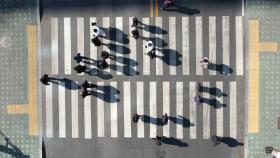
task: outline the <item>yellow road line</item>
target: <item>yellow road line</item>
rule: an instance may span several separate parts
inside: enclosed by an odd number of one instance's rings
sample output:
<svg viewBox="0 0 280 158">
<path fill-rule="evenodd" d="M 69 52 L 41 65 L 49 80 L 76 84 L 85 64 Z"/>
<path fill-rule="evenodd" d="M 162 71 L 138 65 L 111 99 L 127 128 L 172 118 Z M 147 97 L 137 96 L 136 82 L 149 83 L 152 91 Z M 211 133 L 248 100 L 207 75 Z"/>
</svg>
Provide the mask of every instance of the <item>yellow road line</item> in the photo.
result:
<svg viewBox="0 0 280 158">
<path fill-rule="evenodd" d="M 153 0 L 150 0 L 150 17 L 153 17 L 154 16 L 153 9 Z"/>
<path fill-rule="evenodd" d="M 157 18 L 158 15 L 158 0 L 156 0 L 155 15 Z"/>
<path fill-rule="evenodd" d="M 38 136 L 38 99 L 37 101 L 38 94 L 37 89 L 38 91 L 37 80 L 38 82 L 37 75 L 37 27 L 35 26 L 27 26 L 28 47 L 28 104 L 14 105 L 8 105 L 7 108 L 7 113 L 12 114 L 28 114 L 29 116 L 29 135 L 34 136 Z"/>
<path fill-rule="evenodd" d="M 249 20 L 249 93 L 248 122 L 248 132 L 251 133 L 258 133 L 259 131 L 259 96 L 260 92 L 259 85 L 260 84 L 259 79 L 259 72 L 260 52 L 276 52 L 277 50 L 277 43 L 270 43 L 260 42 L 259 39 L 259 20 Z"/>
</svg>

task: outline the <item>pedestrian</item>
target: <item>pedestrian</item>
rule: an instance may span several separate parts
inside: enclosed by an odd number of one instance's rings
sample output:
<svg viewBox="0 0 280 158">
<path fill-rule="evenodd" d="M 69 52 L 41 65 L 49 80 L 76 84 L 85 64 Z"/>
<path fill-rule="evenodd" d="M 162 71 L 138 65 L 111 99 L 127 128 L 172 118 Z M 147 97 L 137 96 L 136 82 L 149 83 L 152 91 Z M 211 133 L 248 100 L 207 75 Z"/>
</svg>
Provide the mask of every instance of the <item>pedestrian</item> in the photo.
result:
<svg viewBox="0 0 280 158">
<path fill-rule="evenodd" d="M 168 118 L 169 118 L 166 112 L 163 116 L 162 114 L 161 120 L 163 125 L 166 125 L 168 122 Z"/>
<path fill-rule="evenodd" d="M 108 67 L 109 66 L 105 59 L 103 59 L 99 61 L 97 67 L 98 65 L 98 68 L 104 69 Z"/>
<path fill-rule="evenodd" d="M 49 78 L 47 74 L 46 74 L 42 75 L 42 77 L 40 79 L 41 82 L 45 85 L 49 85 L 48 81 L 49 83 Z"/>
<path fill-rule="evenodd" d="M 144 54 L 148 55 L 152 58 L 156 57 L 155 51 L 155 47 L 152 41 L 149 41 L 145 44 L 147 45 L 144 45 L 145 50 L 146 52 Z"/>
<path fill-rule="evenodd" d="M 221 143 L 222 138 L 215 135 L 212 135 L 211 138 L 212 143 L 213 141 L 214 146 L 216 146 Z"/>
<path fill-rule="evenodd" d="M 160 146 L 163 139 L 163 137 L 157 136 L 155 137 L 157 138 L 154 138 L 156 145 Z"/>
<path fill-rule="evenodd" d="M 210 62 L 210 61 L 207 57 L 203 57 L 200 61 L 201 67 L 204 68 L 208 68 L 208 66 Z"/>
<path fill-rule="evenodd" d="M 138 39 L 140 37 L 139 32 L 137 28 L 136 28 L 131 31 L 132 35 L 134 38 L 134 39 Z"/>
<path fill-rule="evenodd" d="M 136 18 L 138 17 L 133 17 L 132 19 L 133 25 L 132 23 L 131 27 L 136 27 L 137 28 L 139 24 L 142 25 L 144 24 Z"/>
<path fill-rule="evenodd" d="M 94 84 L 89 83 L 86 79 L 81 85 L 81 87 L 88 88 L 92 88 L 97 86 Z"/>
<path fill-rule="evenodd" d="M 141 116 L 142 115 L 138 115 L 136 112 L 134 115 L 133 113 L 133 118 L 132 119 L 134 123 L 137 123 L 139 119 Z"/>
<path fill-rule="evenodd" d="M 104 60 L 109 58 L 110 56 L 110 54 L 106 51 L 102 51 L 101 54 L 101 58 L 104 59 Z"/>
<path fill-rule="evenodd" d="M 81 53 L 77 53 L 77 55 L 73 57 L 74 59 L 77 63 L 78 64 L 83 60 L 83 56 L 82 58 Z"/>
<path fill-rule="evenodd" d="M 97 36 L 91 39 L 92 43 L 96 46 L 101 46 L 102 43 L 101 42 Z"/>
<path fill-rule="evenodd" d="M 164 6 L 165 7 L 161 8 L 161 10 L 165 10 L 167 8 L 175 6 L 174 0 L 164 0 L 163 4 L 164 2 Z"/>
<path fill-rule="evenodd" d="M 96 23 L 92 23 L 93 29 L 93 36 L 96 37 L 101 37 L 99 36 L 104 37 L 106 36 L 106 34 L 101 28 L 96 25 Z"/>
<path fill-rule="evenodd" d="M 200 93 L 201 92 L 203 88 L 201 83 L 199 81 L 196 85 L 196 93 Z"/>
<path fill-rule="evenodd" d="M 273 147 L 265 147 L 266 154 L 271 154 L 273 150 Z"/>
<path fill-rule="evenodd" d="M 197 105 L 201 103 L 202 101 L 202 97 L 201 99 L 200 95 L 196 94 L 193 99 L 193 100 Z"/>
<path fill-rule="evenodd" d="M 86 88 L 82 86 L 81 89 L 80 95 L 84 98 L 88 95 L 88 93 L 87 88 Z"/>
<path fill-rule="evenodd" d="M 79 64 L 78 65 L 74 67 L 74 69 L 77 73 L 81 73 L 86 71 L 87 68 L 84 64 L 83 66 Z"/>
</svg>

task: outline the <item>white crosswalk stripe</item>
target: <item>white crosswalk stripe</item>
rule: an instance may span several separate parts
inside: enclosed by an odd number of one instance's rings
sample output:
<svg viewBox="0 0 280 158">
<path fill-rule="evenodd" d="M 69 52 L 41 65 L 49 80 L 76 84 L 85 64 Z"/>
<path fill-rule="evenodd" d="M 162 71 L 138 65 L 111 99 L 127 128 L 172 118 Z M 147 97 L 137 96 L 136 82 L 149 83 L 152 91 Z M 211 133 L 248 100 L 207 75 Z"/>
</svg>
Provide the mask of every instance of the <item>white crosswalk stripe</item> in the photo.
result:
<svg viewBox="0 0 280 158">
<path fill-rule="evenodd" d="M 79 130 L 78 121 L 79 123 L 78 119 L 79 115 L 78 117 L 79 110 L 78 99 L 78 90 L 74 90 L 72 91 L 71 92 L 71 116 L 72 120 L 71 118 L 72 128 L 72 138 L 79 138 Z M 71 86 L 74 87 L 74 83 L 73 82 Z"/>
<path fill-rule="evenodd" d="M 155 37 L 155 42 L 159 45 L 163 44 L 161 39 L 164 37 L 168 38 L 167 47 L 156 49 L 156 53 L 160 57 L 154 59 L 157 61 L 152 63 L 156 65 L 151 65 L 151 59 L 148 55 L 144 55 L 144 48 L 136 43 L 139 43 L 133 37 L 129 36 L 129 42 L 128 46 L 130 51 L 129 56 L 131 60 L 140 63 L 138 66 L 130 65 L 133 67 L 129 69 L 129 74 L 133 74 L 132 71 L 137 70 L 139 66 L 143 66 L 142 75 L 152 75 L 150 74 L 161 75 L 165 74 L 174 75 L 191 75 L 189 74 L 203 75 L 199 60 L 204 56 L 205 45 L 203 42 L 205 38 L 210 39 L 206 47 L 209 53 L 209 58 L 214 65 L 217 61 L 217 47 L 222 46 L 222 63 L 216 63 L 226 65 L 236 71 L 236 75 L 240 76 L 244 75 L 244 63 L 243 17 L 241 16 L 232 17 L 226 16 L 222 16 L 222 24 L 216 22 L 217 17 L 213 16 L 206 17 L 198 16 L 192 19 L 188 17 L 182 17 L 182 22 L 178 23 L 176 17 L 168 17 L 168 36 L 161 33 L 152 33 L 154 28 L 147 26 L 154 22 L 157 27 L 161 28 L 165 19 L 161 17 L 151 18 L 142 18 L 142 22 L 146 25 L 145 28 L 140 31 L 140 35 L 146 38 Z M 76 39 L 71 39 L 72 36 L 71 27 L 77 27 L 77 51 L 84 55 L 85 47 L 89 47 L 89 54 L 91 59 L 98 60 L 97 48 L 90 40 L 93 36 L 93 32 L 91 24 L 92 22 L 96 22 L 97 18 L 95 17 L 90 17 L 89 19 L 82 17 L 73 18 L 67 17 L 61 18 L 53 17 L 50 19 L 51 27 L 51 48 L 50 52 L 51 68 L 50 72 L 53 74 L 58 74 L 60 64 L 59 63 L 59 43 L 63 43 L 64 57 L 64 74 L 71 74 L 71 60 L 73 60 L 71 47 L 72 43 Z M 104 44 L 102 50 L 112 53 L 119 52 L 115 54 L 118 58 L 116 64 L 116 75 L 125 75 L 124 71 L 126 67 L 123 63 L 123 52 L 126 47 L 124 44 L 122 31 L 130 35 L 132 30 L 132 20 L 131 16 L 128 20 L 122 17 L 117 17 L 113 19 L 109 17 L 104 17 L 99 21 L 103 22 L 96 24 L 101 27 L 110 30 L 110 21 L 115 21 L 115 26 L 111 26 L 117 29 L 115 36 L 108 32 L 106 38 L 100 38 Z M 190 37 L 190 23 L 195 23 L 195 45 L 191 46 L 189 41 Z M 235 45 L 236 49 L 236 55 L 235 64 L 230 62 L 231 47 Z M 182 40 L 182 51 L 178 54 L 174 53 L 178 46 L 176 44 L 178 40 Z M 208 27 L 209 35 L 203 35 L 204 22 L 206 19 L 209 23 Z M 60 28 L 58 28 L 58 24 L 59 20 L 63 20 L 63 37 L 59 37 Z M 195 69 L 190 70 L 190 62 L 191 55 L 195 55 Z M 182 39 L 176 39 L 176 31 L 182 31 Z M 217 70 L 209 69 L 209 75 L 218 75 Z M 168 46 L 169 54 L 162 54 L 161 49 L 166 49 Z M 110 41 L 110 34 L 116 38 L 116 44 L 114 47 L 114 41 Z M 235 26 L 230 26 L 230 18 L 235 19 Z M 182 64 L 182 68 L 181 72 L 177 71 L 178 64 Z M 129 25 L 128 30 L 124 30 L 125 27 L 127 20 Z M 85 35 L 86 29 L 90 29 L 90 35 Z M 222 30 L 216 30 L 217 25 L 221 25 Z M 168 64 L 169 70 L 164 69 L 164 64 Z M 71 26 L 74 22 L 71 21 L 77 21 L 77 26 Z M 182 30 L 177 30 L 178 25 L 182 25 Z M 222 42 L 217 41 L 217 37 L 222 37 Z M 136 52 L 138 47 L 142 50 L 140 53 Z M 139 61 L 138 56 L 143 56 L 142 61 Z M 90 23 L 90 26 L 84 28 L 84 25 Z M 192 46 L 195 52 L 189 52 Z M 234 36 L 235 41 L 231 41 L 231 36 Z M 156 67 L 155 72 L 151 72 L 154 66 Z M 104 71 L 111 72 L 110 67 Z M 90 41 L 85 41 L 85 37 L 91 37 L 87 39 Z M 97 75 L 96 71 L 93 71 L 93 74 Z M 89 67 L 95 68 L 94 64 Z M 235 34 L 229 32 L 234 30 Z M 230 66 L 235 65 L 236 69 Z M 227 71 L 225 66 L 223 71 Z M 164 73 L 164 71 L 169 71 L 169 73 Z M 144 45 L 147 41 L 143 41 Z M 182 54 L 182 58 L 178 56 Z M 110 60 L 106 61 L 110 64 Z M 65 38 L 62 40 L 58 38 Z M 164 57 L 166 55 L 169 57 Z"/>
</svg>

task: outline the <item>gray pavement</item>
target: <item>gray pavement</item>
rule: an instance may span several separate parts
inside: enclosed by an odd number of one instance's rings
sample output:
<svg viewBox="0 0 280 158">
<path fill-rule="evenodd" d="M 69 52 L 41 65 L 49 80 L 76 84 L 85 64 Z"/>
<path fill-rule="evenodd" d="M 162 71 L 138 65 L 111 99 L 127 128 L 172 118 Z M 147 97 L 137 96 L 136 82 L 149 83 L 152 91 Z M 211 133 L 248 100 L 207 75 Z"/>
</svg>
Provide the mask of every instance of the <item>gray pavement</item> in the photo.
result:
<svg viewBox="0 0 280 158">
<path fill-rule="evenodd" d="M 110 119 L 111 113 L 110 108 L 112 101 L 104 99 L 104 137 L 99 137 L 97 133 L 98 123 L 97 101 L 96 97 L 91 96 L 91 127 L 92 139 L 85 139 L 84 112 L 84 100 L 78 96 L 78 104 L 79 138 L 72 138 L 71 122 L 73 118 L 71 114 L 72 90 L 65 89 L 66 121 L 66 138 L 59 138 L 59 98 L 60 94 L 59 89 L 60 85 L 54 84 L 52 88 L 53 120 L 53 137 L 46 137 L 46 109 L 46 92 L 47 86 L 42 86 L 43 132 L 47 158 L 54 158 L 58 156 L 63 157 L 84 158 L 93 157 L 102 158 L 133 157 L 137 158 L 152 157 L 195 157 L 199 158 L 210 157 L 222 158 L 227 157 L 244 157 L 244 146 L 230 147 L 224 144 L 214 147 L 208 139 L 203 138 L 204 129 L 203 120 L 206 116 L 203 113 L 204 107 L 199 105 L 196 110 L 197 120 L 195 125 L 197 129 L 197 138 L 191 140 L 189 127 L 183 127 L 183 139 L 177 137 L 176 122 L 170 123 L 170 136 L 174 138 L 170 143 L 157 146 L 150 137 L 150 123 L 144 123 L 144 138 L 137 138 L 137 126 L 131 123 L 131 137 L 124 138 L 124 111 L 126 95 L 124 91 L 124 81 L 131 83 L 131 114 L 135 113 L 137 109 L 136 83 L 144 82 L 144 114 L 150 115 L 149 107 L 151 100 L 156 100 L 156 113 L 158 118 L 162 115 L 164 101 L 162 97 L 163 89 L 163 82 L 170 82 L 170 116 L 176 117 L 176 105 L 177 101 L 176 90 L 176 82 L 183 82 L 183 117 L 187 118 L 182 122 L 186 123 L 190 116 L 190 94 L 192 90 L 189 86 L 189 82 L 209 82 L 210 87 L 216 87 L 217 82 L 222 82 L 223 86 L 221 91 L 229 96 L 222 97 L 222 103 L 228 105 L 223 110 L 223 136 L 228 137 L 230 133 L 230 101 L 229 94 L 231 94 L 230 83 L 236 81 L 237 107 L 237 138 L 238 142 L 244 142 L 244 106 L 245 76 L 236 76 L 235 35 L 235 16 L 241 16 L 241 1 L 233 1 L 229 3 L 223 3 L 219 1 L 178 1 L 177 5 L 198 9 L 200 14 L 189 17 L 190 54 L 189 55 L 190 75 L 183 75 L 182 56 L 182 16 L 188 15 L 172 11 L 160 12 L 158 16 L 162 16 L 162 30 L 169 32 L 168 16 L 176 16 L 176 40 L 174 39 L 169 39 L 169 33 L 162 35 L 164 40 L 168 45 L 162 49 L 167 49 L 170 54 L 169 44 L 174 40 L 176 44 L 177 58 L 176 75 L 170 75 L 168 61 L 171 56 L 167 56 L 163 63 L 163 75 L 156 75 L 156 60 L 151 60 L 151 75 L 143 75 L 144 68 L 143 44 L 141 39 L 137 40 L 136 57 L 138 75 L 125 69 L 131 70 L 131 59 L 127 67 L 123 67 L 125 72 L 130 72 L 122 75 L 116 75 L 117 71 L 112 67 L 110 80 L 100 74 L 91 76 L 87 74 L 78 76 L 72 68 L 71 74 L 64 74 L 64 36 L 63 17 L 71 17 L 71 57 L 77 53 L 77 17 L 84 17 L 84 55 L 88 57 L 91 55 L 89 17 L 97 17 L 97 24 L 102 24 L 103 17 L 110 17 L 110 26 L 115 27 L 115 17 L 119 16 L 123 17 L 123 26 L 125 34 L 129 32 L 128 16 L 149 17 L 149 1 L 114 1 L 70 1 L 44 1 L 42 6 L 41 37 L 41 48 L 41 73 L 47 73 L 58 78 L 66 78 L 81 83 L 86 79 L 94 83 L 103 82 L 107 85 L 113 82 L 117 82 L 117 88 L 120 92 L 118 96 L 117 108 L 118 138 L 111 138 L 111 124 Z M 196 16 L 202 16 L 203 26 L 203 56 L 209 56 L 209 26 L 208 16 L 215 16 L 217 25 L 216 51 L 217 57 L 216 64 L 223 64 L 222 20 L 222 16 L 229 16 L 230 46 L 229 66 L 234 70 L 228 77 L 217 72 L 217 75 L 210 75 L 208 70 L 204 70 L 202 75 L 196 75 L 196 43 L 195 24 Z M 58 17 L 58 49 L 59 55 L 58 74 L 52 74 L 51 42 L 52 38 L 51 17 Z M 217 134 L 217 109 L 210 106 L 210 135 Z M 157 98 L 150 98 L 149 83 L 154 81 L 157 85 Z M 122 57 L 122 61 L 130 58 L 130 53 L 122 54 L 114 51 L 114 45 L 111 54 Z M 157 135 L 163 135 L 163 127 L 157 126 Z M 155 18 L 150 18 L 150 25 L 155 25 Z M 118 61 L 111 60 L 111 65 L 119 65 Z M 182 147 L 178 145 L 186 143 L 188 147 Z M 210 99 L 216 99 L 215 95 L 210 95 Z M 72 60 L 70 65 L 74 66 L 76 62 Z M 97 52 L 101 51 L 103 47 L 98 47 Z M 130 49 L 128 43 L 123 45 L 129 49 Z M 150 37 L 157 36 L 151 32 Z M 117 42 L 111 41 L 113 45 Z M 139 30 L 141 35 L 143 30 Z"/>
</svg>

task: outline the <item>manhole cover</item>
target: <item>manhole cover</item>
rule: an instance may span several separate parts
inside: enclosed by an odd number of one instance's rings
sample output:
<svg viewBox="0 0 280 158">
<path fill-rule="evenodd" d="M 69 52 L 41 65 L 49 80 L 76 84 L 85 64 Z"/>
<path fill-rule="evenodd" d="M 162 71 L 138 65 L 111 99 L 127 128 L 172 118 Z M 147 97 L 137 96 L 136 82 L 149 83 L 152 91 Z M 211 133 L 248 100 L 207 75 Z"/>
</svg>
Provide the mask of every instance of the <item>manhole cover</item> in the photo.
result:
<svg viewBox="0 0 280 158">
<path fill-rule="evenodd" d="M 157 151 L 157 155 L 156 153 L 157 158 L 164 158 L 166 156 L 166 152 L 164 151 Z"/>
<path fill-rule="evenodd" d="M 7 36 L 5 36 L 0 39 L 0 43 L 1 47 L 7 48 L 11 46 L 12 45 L 12 41 L 11 37 Z"/>
</svg>

